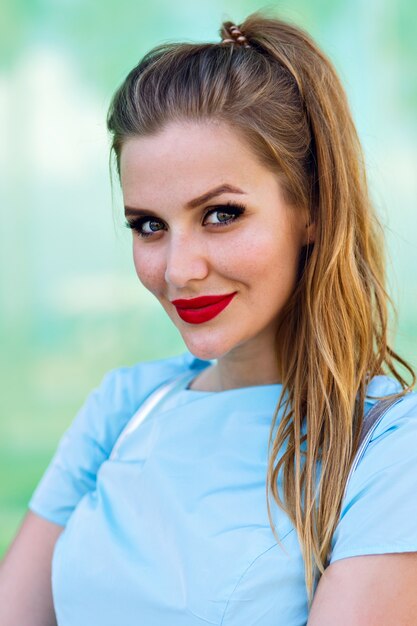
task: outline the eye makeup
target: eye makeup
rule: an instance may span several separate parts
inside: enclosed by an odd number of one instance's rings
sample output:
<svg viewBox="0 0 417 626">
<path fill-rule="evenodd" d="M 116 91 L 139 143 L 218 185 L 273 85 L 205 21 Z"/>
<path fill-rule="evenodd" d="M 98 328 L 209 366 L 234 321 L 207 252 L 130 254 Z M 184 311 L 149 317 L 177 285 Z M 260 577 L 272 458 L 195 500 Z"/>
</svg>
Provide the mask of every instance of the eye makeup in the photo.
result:
<svg viewBox="0 0 417 626">
<path fill-rule="evenodd" d="M 203 222 L 210 216 L 216 213 L 229 216 L 228 218 L 217 222 L 210 222 L 206 224 L 215 227 L 215 228 L 227 226 L 236 221 L 242 216 L 245 211 L 245 206 L 239 203 L 231 202 L 227 202 L 211 208 L 205 212 Z M 164 225 L 164 222 L 155 216 L 151 215 L 145 215 L 125 221 L 125 226 L 132 230 L 141 238 L 145 239 L 151 237 L 154 233 L 158 232 L 164 228 L 159 228 L 154 229 L 151 225 Z M 151 230 L 144 230 L 145 225 L 150 225 L 145 228 L 150 229 Z"/>
</svg>

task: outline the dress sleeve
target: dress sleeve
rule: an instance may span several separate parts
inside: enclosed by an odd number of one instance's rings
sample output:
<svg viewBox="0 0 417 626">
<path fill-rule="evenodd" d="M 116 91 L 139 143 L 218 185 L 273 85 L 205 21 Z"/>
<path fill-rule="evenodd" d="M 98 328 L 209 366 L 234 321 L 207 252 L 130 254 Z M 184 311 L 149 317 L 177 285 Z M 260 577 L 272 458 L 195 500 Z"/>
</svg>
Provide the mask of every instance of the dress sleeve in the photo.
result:
<svg viewBox="0 0 417 626">
<path fill-rule="evenodd" d="M 50 521 L 65 526 L 74 509 L 85 494 L 95 489 L 97 472 L 104 461 L 108 459 L 114 444 L 126 424 L 146 397 L 157 387 L 169 378 L 189 369 L 198 371 L 209 363 L 196 358 L 188 351 L 180 355 L 152 361 L 140 362 L 132 366 L 113 369 L 105 375 L 99 386 L 90 393 L 69 427 L 61 438 L 55 453 L 31 498 L 28 505 L 30 510 Z"/>
<path fill-rule="evenodd" d="M 115 440 L 125 424 L 135 410 L 135 400 L 132 395 L 128 381 L 132 376 L 132 368 L 118 368 L 107 373 L 99 386 L 92 391 L 70 425 L 61 438 L 55 453 L 28 504 L 30 510 L 51 521 L 64 526 L 78 502 L 87 492 L 93 490 L 95 486 L 97 472 L 101 464 L 108 458 Z"/>
<path fill-rule="evenodd" d="M 417 551 L 417 394 L 412 392 L 387 411 L 376 428 L 364 453 L 349 481 L 342 504 L 341 515 L 332 540 L 330 564 L 336 560 L 352 556 Z"/>
</svg>

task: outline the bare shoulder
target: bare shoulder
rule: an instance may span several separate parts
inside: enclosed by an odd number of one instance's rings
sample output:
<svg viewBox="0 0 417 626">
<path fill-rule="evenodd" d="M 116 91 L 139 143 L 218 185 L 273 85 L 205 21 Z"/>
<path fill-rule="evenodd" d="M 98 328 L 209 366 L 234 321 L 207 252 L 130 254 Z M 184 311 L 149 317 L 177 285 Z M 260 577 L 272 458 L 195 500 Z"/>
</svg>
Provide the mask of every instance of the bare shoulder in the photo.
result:
<svg viewBox="0 0 417 626">
<path fill-rule="evenodd" d="M 32 512 L 28 511 L 17 534 L 0 566 L 0 623 L 5 626 L 17 626 L 24 623 L 29 623 L 33 626 L 54 626 L 56 622 L 52 599 L 51 580 L 51 563 L 54 546 L 64 527 L 43 518 Z"/>
<path fill-rule="evenodd" d="M 385 554 L 356 556 L 335 561 L 326 569 L 318 585 L 314 598 L 308 622 L 308 626 L 371 626 L 417 626 L 417 551 Z"/>
</svg>

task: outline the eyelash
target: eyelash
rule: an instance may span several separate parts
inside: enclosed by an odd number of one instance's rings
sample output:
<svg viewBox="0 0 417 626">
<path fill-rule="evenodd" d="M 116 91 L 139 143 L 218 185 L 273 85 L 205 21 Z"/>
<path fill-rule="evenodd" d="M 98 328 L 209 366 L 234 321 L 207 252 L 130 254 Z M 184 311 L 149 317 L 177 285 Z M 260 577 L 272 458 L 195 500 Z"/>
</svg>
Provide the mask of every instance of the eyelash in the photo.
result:
<svg viewBox="0 0 417 626">
<path fill-rule="evenodd" d="M 241 217 L 245 211 L 244 205 L 237 203 L 230 202 L 221 205 L 217 205 L 205 213 L 204 218 L 205 219 L 213 213 L 220 212 L 228 213 L 233 216 L 225 221 L 209 225 L 216 227 L 221 227 L 226 226 L 233 222 L 237 221 Z M 126 227 L 136 232 L 138 236 L 144 239 L 150 237 L 163 229 L 148 233 L 144 233 L 142 230 L 143 224 L 149 221 L 162 223 L 162 221 L 153 216 L 142 216 L 125 222 Z"/>
</svg>

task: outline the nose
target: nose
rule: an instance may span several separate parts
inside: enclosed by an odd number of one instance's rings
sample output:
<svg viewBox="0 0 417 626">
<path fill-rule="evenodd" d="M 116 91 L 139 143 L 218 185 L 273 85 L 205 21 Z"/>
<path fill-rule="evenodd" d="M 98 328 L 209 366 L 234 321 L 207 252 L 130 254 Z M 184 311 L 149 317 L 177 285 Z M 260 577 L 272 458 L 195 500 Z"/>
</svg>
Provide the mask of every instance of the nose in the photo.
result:
<svg viewBox="0 0 417 626">
<path fill-rule="evenodd" d="M 177 289 L 184 288 L 190 281 L 203 279 L 208 275 L 209 269 L 209 265 L 208 260 L 200 240 L 184 233 L 185 234 L 171 235 L 167 250 L 165 276 L 166 283 L 171 285 Z"/>
</svg>

